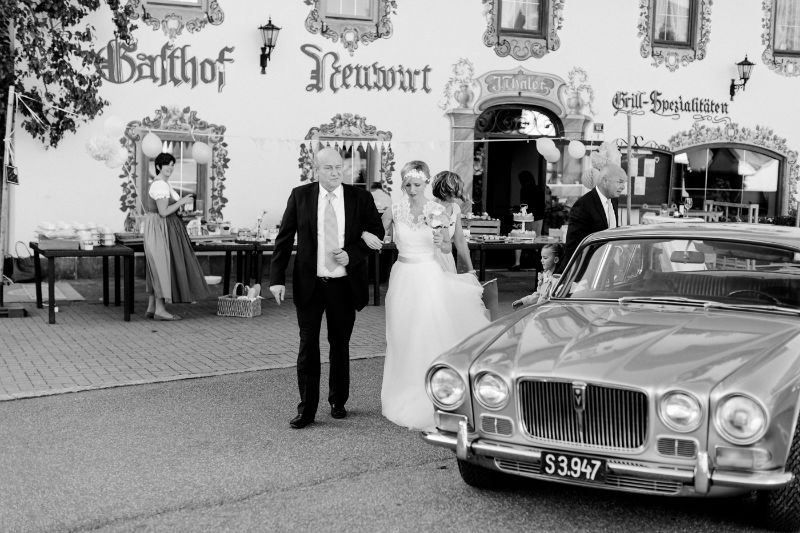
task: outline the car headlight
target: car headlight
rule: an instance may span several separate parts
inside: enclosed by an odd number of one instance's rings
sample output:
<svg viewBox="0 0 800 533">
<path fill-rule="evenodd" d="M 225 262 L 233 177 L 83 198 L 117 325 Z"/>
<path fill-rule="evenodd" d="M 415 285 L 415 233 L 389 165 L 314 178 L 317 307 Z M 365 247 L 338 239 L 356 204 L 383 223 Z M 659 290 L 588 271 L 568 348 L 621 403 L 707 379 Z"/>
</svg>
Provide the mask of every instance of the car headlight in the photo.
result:
<svg viewBox="0 0 800 533">
<path fill-rule="evenodd" d="M 440 407 L 447 409 L 453 409 L 459 406 L 463 402 L 465 394 L 466 388 L 464 381 L 456 371 L 448 367 L 440 367 L 429 373 L 428 384 L 428 393 L 432 401 Z"/>
<path fill-rule="evenodd" d="M 767 425 L 767 416 L 763 407 L 753 399 L 742 395 L 732 395 L 723 399 L 717 406 L 715 418 L 716 427 L 725 439 L 735 444 L 745 445 L 754 443 L 762 437 L 766 431 Z"/>
<path fill-rule="evenodd" d="M 662 421 L 670 428 L 679 432 L 689 432 L 698 428 L 703 418 L 703 411 L 699 402 L 694 396 L 682 391 L 674 391 L 668 393 L 662 398 L 659 411 Z"/>
<path fill-rule="evenodd" d="M 487 372 L 481 374 L 475 379 L 474 386 L 474 392 L 476 398 L 480 404 L 489 409 L 498 409 L 504 407 L 509 398 L 509 389 L 505 382 L 501 377 L 493 373 Z"/>
</svg>

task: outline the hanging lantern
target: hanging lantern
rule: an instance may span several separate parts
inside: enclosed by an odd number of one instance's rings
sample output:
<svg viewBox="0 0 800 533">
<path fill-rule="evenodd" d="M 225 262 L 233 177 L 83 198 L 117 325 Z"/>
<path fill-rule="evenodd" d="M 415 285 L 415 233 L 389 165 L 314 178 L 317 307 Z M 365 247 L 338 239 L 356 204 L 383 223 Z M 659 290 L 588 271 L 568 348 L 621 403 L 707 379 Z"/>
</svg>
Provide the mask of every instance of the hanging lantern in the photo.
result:
<svg viewBox="0 0 800 533">
<path fill-rule="evenodd" d="M 104 122 L 104 133 L 109 136 L 113 138 L 120 138 L 124 133 L 125 129 L 125 125 L 120 118 L 114 115 L 110 115 Z"/>
<path fill-rule="evenodd" d="M 586 149 L 584 144 L 577 140 L 571 140 L 568 145 L 568 152 L 571 157 L 575 159 L 581 159 L 585 154 Z"/>
<path fill-rule="evenodd" d="M 538 152 L 544 156 L 548 151 L 556 150 L 555 144 L 551 138 L 547 137 L 541 137 L 536 140 L 536 147 Z"/>
<path fill-rule="evenodd" d="M 192 156 L 196 163 L 203 165 L 207 164 L 211 161 L 212 157 L 212 150 L 209 145 L 203 142 L 194 142 L 192 149 Z"/>
<path fill-rule="evenodd" d="M 162 152 L 162 144 L 161 140 L 158 136 L 151 132 L 148 132 L 142 140 L 141 145 L 143 153 L 149 158 L 154 158 Z"/>
</svg>

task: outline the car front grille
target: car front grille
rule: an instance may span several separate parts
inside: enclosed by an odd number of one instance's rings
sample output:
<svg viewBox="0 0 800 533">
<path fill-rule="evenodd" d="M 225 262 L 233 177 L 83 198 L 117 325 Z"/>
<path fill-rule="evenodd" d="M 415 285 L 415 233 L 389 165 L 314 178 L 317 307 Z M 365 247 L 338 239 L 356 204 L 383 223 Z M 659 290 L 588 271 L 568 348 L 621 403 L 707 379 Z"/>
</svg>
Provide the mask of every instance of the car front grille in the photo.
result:
<svg viewBox="0 0 800 533">
<path fill-rule="evenodd" d="M 510 419 L 503 417 L 498 417 L 486 415 L 482 415 L 480 418 L 481 422 L 481 429 L 484 433 L 493 434 L 504 436 L 511 436 L 513 429 L 513 425 Z"/>
<path fill-rule="evenodd" d="M 657 451 L 662 455 L 671 457 L 694 458 L 697 452 L 697 446 L 696 442 L 692 440 L 664 437 L 657 440 Z"/>
<path fill-rule="evenodd" d="M 577 445 L 583 447 L 622 450 L 633 450 L 641 447 L 646 440 L 648 421 L 648 404 L 646 395 L 640 391 L 584 383 L 535 379 L 526 379 L 519 382 L 519 397 L 522 426 L 527 435 L 533 438 L 550 442 Z"/>
<path fill-rule="evenodd" d="M 609 473 L 603 482 L 597 483 L 569 481 L 563 478 L 556 479 L 582 485 L 592 485 L 634 492 L 667 495 L 677 495 L 681 490 L 682 486 L 679 481 L 651 479 L 629 475 L 621 475 Z M 553 478 L 540 473 L 540 463 L 532 463 L 501 459 L 495 459 L 495 465 L 502 471 L 514 474 L 552 480 Z"/>
</svg>

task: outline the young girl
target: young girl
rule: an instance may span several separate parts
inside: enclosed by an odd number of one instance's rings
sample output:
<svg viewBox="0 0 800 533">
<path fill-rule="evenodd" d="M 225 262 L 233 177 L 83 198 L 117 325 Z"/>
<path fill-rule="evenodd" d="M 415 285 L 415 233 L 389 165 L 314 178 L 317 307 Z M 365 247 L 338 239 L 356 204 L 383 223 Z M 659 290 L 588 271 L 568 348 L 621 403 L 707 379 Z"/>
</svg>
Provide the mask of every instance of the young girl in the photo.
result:
<svg viewBox="0 0 800 533">
<path fill-rule="evenodd" d="M 457 173 L 449 171 L 441 171 L 434 178 L 432 188 L 433 195 L 444 207 L 449 223 L 445 231 L 445 239 L 440 250 L 436 255 L 437 260 L 445 271 L 455 273 L 457 272 L 456 266 L 452 253 L 453 244 L 462 263 L 470 273 L 475 273 L 472 265 L 470 253 L 466 239 L 462 231 L 461 222 L 461 210 L 457 201 L 464 201 L 463 182 Z"/>
<path fill-rule="evenodd" d="M 545 245 L 541 250 L 541 260 L 543 271 L 538 274 L 538 282 L 536 291 L 529 295 L 517 300 L 512 303 L 514 309 L 524 306 L 544 302 L 549 299 L 551 291 L 555 284 L 555 280 L 553 274 L 556 266 L 562 258 L 563 254 L 563 245 L 560 243 L 551 243 Z"/>
</svg>

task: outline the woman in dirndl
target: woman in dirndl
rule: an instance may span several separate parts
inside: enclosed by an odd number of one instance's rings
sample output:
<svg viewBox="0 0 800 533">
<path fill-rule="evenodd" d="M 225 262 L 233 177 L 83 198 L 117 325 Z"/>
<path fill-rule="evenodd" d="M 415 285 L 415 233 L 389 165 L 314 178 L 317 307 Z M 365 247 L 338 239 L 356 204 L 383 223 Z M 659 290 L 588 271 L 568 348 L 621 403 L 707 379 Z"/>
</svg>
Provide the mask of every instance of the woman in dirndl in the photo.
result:
<svg viewBox="0 0 800 533">
<path fill-rule="evenodd" d="M 176 160 L 172 154 L 162 153 L 155 158 L 155 178 L 149 188 L 148 195 L 155 202 L 156 210 L 147 209 L 142 228 L 146 263 L 146 276 L 148 299 L 146 317 L 166 321 L 180 320 L 181 316 L 167 311 L 165 303 L 189 303 L 198 301 L 209 296 L 210 292 L 201 267 L 194 252 L 187 230 L 177 213 L 183 205 L 193 201 L 193 195 L 180 197 L 168 181 L 174 169 Z"/>
</svg>

